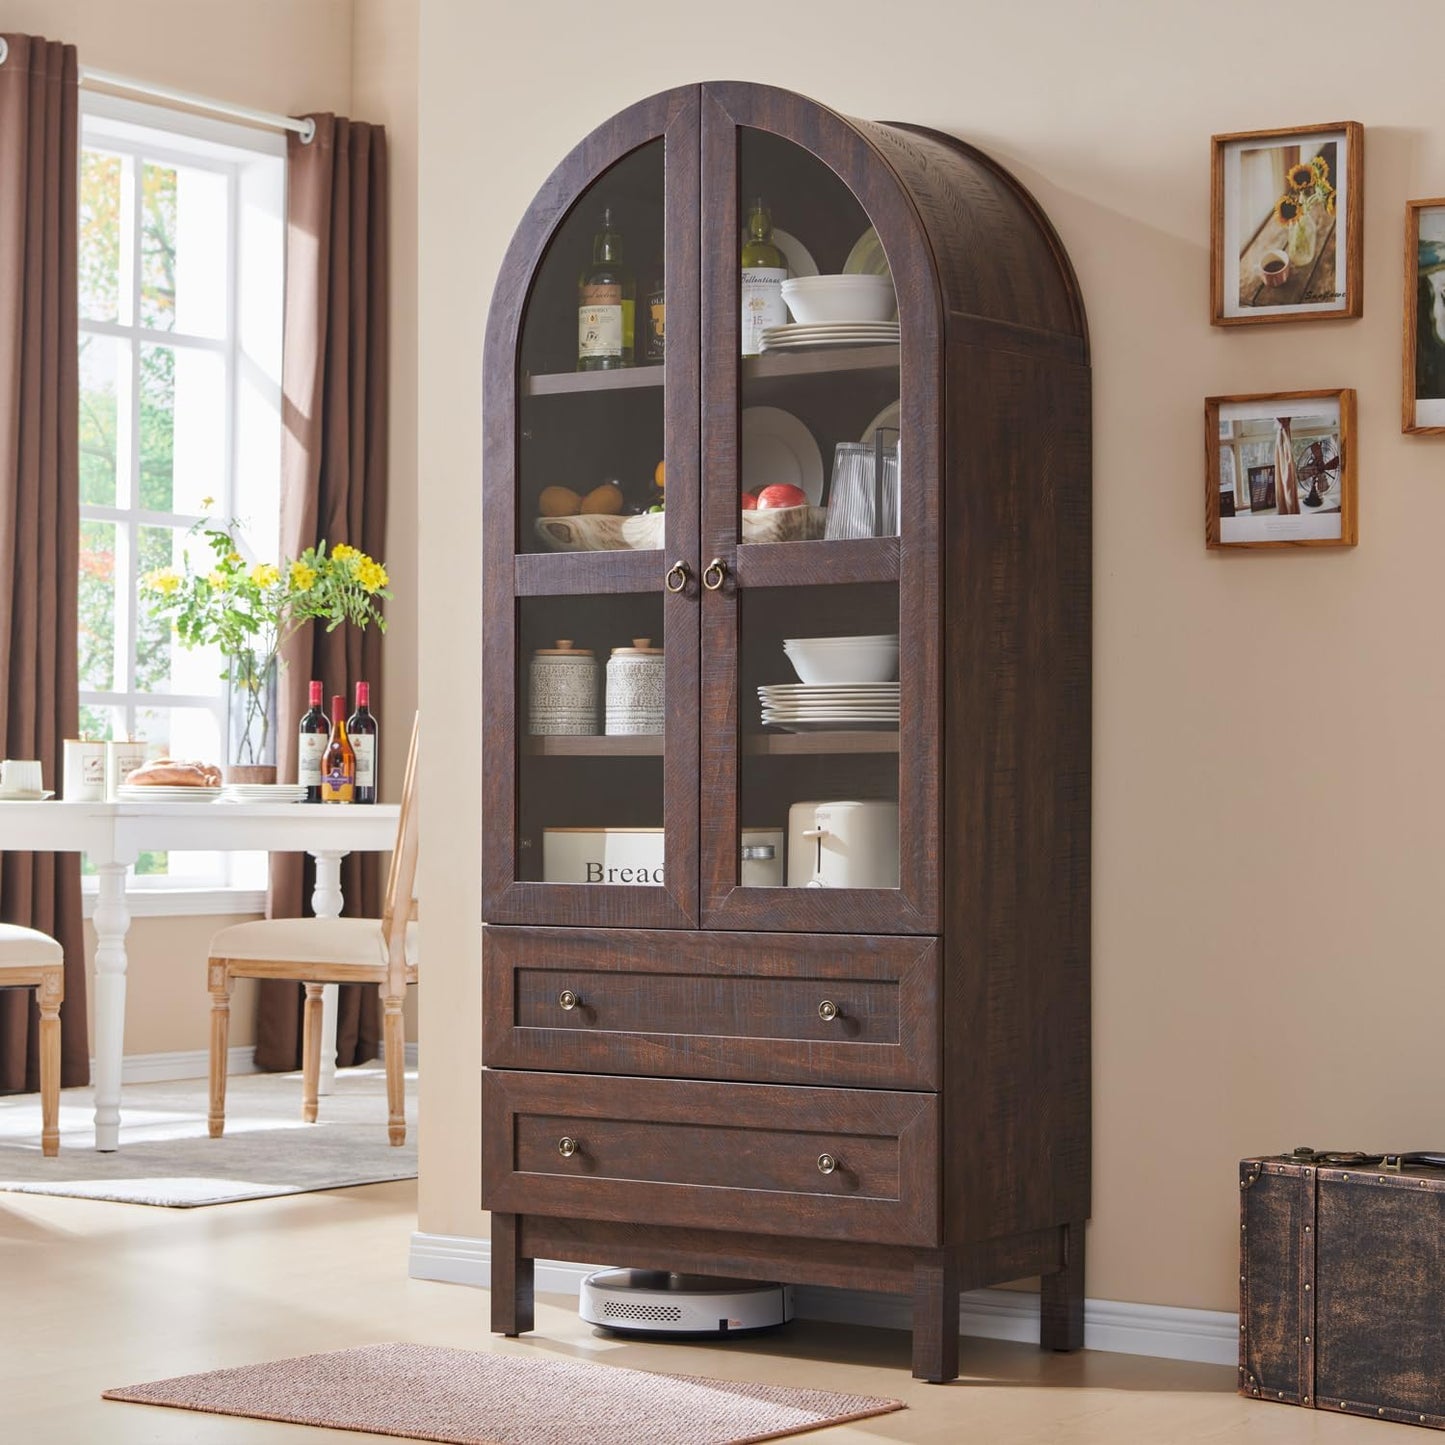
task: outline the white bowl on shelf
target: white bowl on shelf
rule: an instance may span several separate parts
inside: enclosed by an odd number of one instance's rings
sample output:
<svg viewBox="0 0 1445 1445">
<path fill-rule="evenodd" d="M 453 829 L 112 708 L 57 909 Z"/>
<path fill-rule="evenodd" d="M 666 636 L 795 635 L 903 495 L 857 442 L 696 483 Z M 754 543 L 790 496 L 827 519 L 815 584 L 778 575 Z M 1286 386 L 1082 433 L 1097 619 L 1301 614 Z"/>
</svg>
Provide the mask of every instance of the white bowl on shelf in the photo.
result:
<svg viewBox="0 0 1445 1445">
<path fill-rule="evenodd" d="M 782 296 L 795 320 L 800 323 L 854 322 L 858 321 L 887 322 L 895 317 L 897 306 L 891 278 L 865 275 L 827 275 L 810 277 L 795 277 L 781 283 Z"/>
<path fill-rule="evenodd" d="M 885 636 L 790 639 L 783 641 L 785 654 L 801 681 L 812 684 L 842 684 L 888 682 L 898 678 L 899 644 L 898 636 Z"/>
</svg>

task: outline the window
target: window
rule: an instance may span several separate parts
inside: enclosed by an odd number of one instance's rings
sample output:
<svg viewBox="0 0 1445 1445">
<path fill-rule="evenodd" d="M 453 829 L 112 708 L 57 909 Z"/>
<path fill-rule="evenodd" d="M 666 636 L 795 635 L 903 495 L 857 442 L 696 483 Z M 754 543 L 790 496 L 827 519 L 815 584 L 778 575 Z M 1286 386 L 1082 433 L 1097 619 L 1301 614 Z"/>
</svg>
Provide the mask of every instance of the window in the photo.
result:
<svg viewBox="0 0 1445 1445">
<path fill-rule="evenodd" d="M 83 97 L 79 222 L 80 440 L 79 661 L 82 734 L 91 737 L 144 739 L 152 753 L 224 762 L 227 753 L 225 668 L 218 652 L 184 649 L 172 640 L 169 622 L 151 620 L 137 593 L 143 575 L 203 551 L 187 531 L 207 516 L 242 519 L 245 544 L 259 559 L 276 556 L 279 519 L 280 375 L 284 256 L 284 142 L 273 134 L 109 98 Z M 257 861 L 236 854 L 147 854 L 136 867 L 137 877 L 165 887 L 256 886 Z"/>
</svg>

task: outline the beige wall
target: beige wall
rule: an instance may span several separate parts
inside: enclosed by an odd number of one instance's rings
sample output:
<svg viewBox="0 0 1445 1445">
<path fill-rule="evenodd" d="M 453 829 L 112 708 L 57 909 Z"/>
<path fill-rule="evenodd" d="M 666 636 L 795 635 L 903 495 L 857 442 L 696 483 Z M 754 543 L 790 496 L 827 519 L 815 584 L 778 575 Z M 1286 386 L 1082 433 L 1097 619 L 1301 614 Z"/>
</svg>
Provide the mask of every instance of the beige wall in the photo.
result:
<svg viewBox="0 0 1445 1445">
<path fill-rule="evenodd" d="M 1088 1291 L 1093 1297 L 1233 1309 L 1238 1156 L 1295 1145 L 1380 1148 L 1439 1142 L 1439 1020 L 1445 1013 L 1439 908 L 1443 787 L 1434 763 L 1445 714 L 1438 552 L 1445 524 L 1442 444 L 1398 432 L 1403 201 L 1445 194 L 1445 136 L 1436 102 L 1445 13 L 1431 0 L 1376 7 L 1321 0 L 1309 9 L 1309 42 L 1279 51 L 1254 0 L 1185 5 L 1132 0 L 1002 6 L 923 0 L 801 0 L 769 10 L 766 27 L 731 24 L 726 12 L 645 1 L 608 9 L 603 60 L 584 62 L 574 43 L 586 9 L 423 0 L 421 32 L 421 278 L 422 664 L 428 713 L 459 720 L 455 746 L 425 759 L 423 890 L 429 900 L 421 1229 L 463 1235 L 485 1231 L 478 1209 L 478 706 L 479 364 L 488 294 L 511 228 L 554 163 L 593 125 L 647 92 L 711 76 L 770 81 L 812 95 L 846 113 L 931 124 L 977 143 L 1033 188 L 1072 252 L 1090 315 L 1096 370 L 1094 995 L 1096 1168 Z M 1359 118 L 1367 129 L 1365 318 L 1224 332 L 1207 324 L 1210 133 Z M 1332 386 L 1359 389 L 1360 547 L 1298 555 L 1207 555 L 1202 542 L 1202 401 L 1207 394 Z"/>
<path fill-rule="evenodd" d="M 385 669 L 377 695 L 383 736 L 383 787 L 389 797 L 399 795 L 406 740 L 416 705 L 415 268 L 415 6 L 408 0 L 357 0 L 354 16 L 352 0 L 216 0 L 0 0 L 0 30 L 39 34 L 77 44 L 82 65 L 284 114 L 326 109 L 386 123 L 390 137 L 397 239 L 394 250 L 392 473 L 386 556 L 398 593 L 390 607 Z M 222 919 L 137 918 L 131 925 L 126 1047 L 128 1053 L 187 1051 L 206 1048 L 205 944 Z M 232 1041 L 239 1045 L 253 1041 L 252 985 L 238 985 Z"/>
</svg>

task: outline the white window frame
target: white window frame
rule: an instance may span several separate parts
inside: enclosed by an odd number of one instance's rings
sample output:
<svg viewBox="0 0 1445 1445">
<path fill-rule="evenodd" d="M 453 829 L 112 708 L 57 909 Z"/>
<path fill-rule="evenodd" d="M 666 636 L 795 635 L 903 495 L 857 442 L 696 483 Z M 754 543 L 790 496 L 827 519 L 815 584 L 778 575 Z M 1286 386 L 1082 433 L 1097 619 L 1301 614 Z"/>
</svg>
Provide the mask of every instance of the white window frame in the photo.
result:
<svg viewBox="0 0 1445 1445">
<path fill-rule="evenodd" d="M 216 697 L 135 690 L 138 529 L 145 526 L 185 529 L 206 518 L 192 513 L 150 511 L 131 506 L 140 477 L 139 428 L 141 347 L 150 343 L 220 355 L 223 364 L 226 408 L 222 474 L 217 487 L 217 520 L 243 515 L 249 523 L 247 540 L 268 558 L 276 555 L 279 519 L 281 269 L 251 256 L 243 243 L 243 200 L 259 200 L 277 214 L 284 235 L 284 135 L 116 97 L 83 92 L 81 100 L 81 147 L 132 157 L 131 194 L 122 198 L 121 288 L 129 293 L 130 323 L 79 319 L 80 334 L 122 338 L 130 344 L 129 412 L 117 441 L 130 449 L 118 471 L 115 505 L 82 504 L 81 519 L 113 524 L 116 548 L 114 681 L 125 684 L 109 690 L 81 690 L 80 704 L 124 710 L 126 730 L 132 733 L 138 708 L 200 708 L 215 714 L 220 738 L 226 739 L 228 701 L 224 688 Z M 140 322 L 141 255 L 138 243 L 144 160 L 201 169 L 225 176 L 227 199 L 225 337 L 215 338 L 145 327 Z M 219 853 L 215 874 L 134 877 L 127 892 L 132 914 L 245 913 L 265 911 L 264 854 Z M 248 421 L 258 405 L 273 416 L 276 438 L 274 472 L 268 457 L 252 487 L 238 487 L 243 385 L 249 393 Z M 259 324 L 241 310 L 244 298 L 260 295 L 275 314 Z M 94 906 L 95 878 L 84 878 L 87 916 Z"/>
</svg>

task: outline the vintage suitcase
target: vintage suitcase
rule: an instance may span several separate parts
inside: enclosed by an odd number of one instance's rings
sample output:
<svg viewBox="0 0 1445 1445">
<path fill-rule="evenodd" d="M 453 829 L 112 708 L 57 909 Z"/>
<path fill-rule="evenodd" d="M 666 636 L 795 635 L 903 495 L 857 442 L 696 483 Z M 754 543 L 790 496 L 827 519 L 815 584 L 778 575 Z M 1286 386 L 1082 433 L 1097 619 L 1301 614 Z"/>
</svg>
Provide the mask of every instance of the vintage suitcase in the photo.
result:
<svg viewBox="0 0 1445 1445">
<path fill-rule="evenodd" d="M 1319 1153 L 1302 1147 L 1290 1155 L 1246 1159 L 1241 1162 L 1240 1392 L 1246 1396 L 1445 1429 L 1445 1154 L 1372 1155 Z"/>
</svg>

